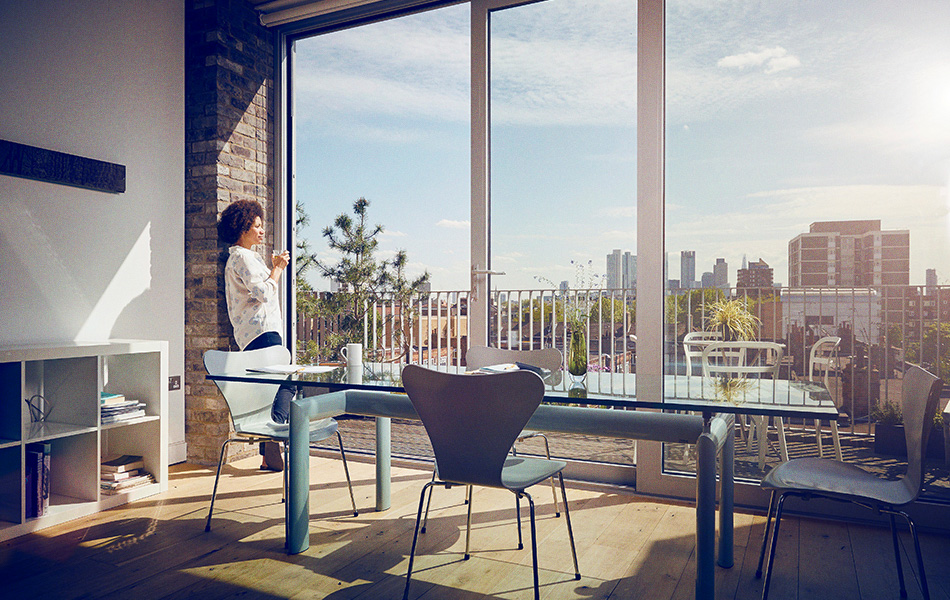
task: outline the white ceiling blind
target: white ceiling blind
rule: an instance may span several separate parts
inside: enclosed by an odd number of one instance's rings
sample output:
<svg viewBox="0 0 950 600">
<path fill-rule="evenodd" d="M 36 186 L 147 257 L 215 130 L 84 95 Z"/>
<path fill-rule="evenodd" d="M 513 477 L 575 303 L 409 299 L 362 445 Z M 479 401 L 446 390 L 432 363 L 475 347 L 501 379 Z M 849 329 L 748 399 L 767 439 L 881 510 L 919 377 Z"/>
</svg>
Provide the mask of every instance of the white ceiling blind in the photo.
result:
<svg viewBox="0 0 950 600">
<path fill-rule="evenodd" d="M 429 4 L 433 4 L 433 0 L 249 0 L 260 14 L 261 23 L 268 27 L 275 27 L 294 24 L 307 20 L 331 17 L 337 13 L 358 12 L 364 16 L 398 11 Z"/>
</svg>

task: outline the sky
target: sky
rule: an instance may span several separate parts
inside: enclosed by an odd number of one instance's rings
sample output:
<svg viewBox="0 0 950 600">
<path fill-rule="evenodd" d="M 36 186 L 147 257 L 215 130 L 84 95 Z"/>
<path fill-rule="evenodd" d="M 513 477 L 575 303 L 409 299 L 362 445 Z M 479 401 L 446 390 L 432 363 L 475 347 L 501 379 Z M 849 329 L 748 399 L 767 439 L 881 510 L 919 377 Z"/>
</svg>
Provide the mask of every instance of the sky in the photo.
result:
<svg viewBox="0 0 950 600">
<path fill-rule="evenodd" d="M 948 200 L 950 162 L 950 3 L 943 0 L 893 1 L 756 1 L 671 0 L 667 1 L 666 245 L 671 279 L 679 276 L 679 251 L 695 250 L 697 279 L 721 256 L 729 262 L 731 283 L 744 257 L 764 260 L 775 269 L 775 282 L 787 282 L 787 243 L 816 220 L 881 219 L 883 228 L 911 230 L 911 283 L 923 283 L 925 269 L 937 268 L 939 282 L 950 283 Z M 572 260 L 605 271 L 605 256 L 615 248 L 636 252 L 636 13 L 631 0 L 548 0 L 491 15 L 492 267 L 507 274 L 492 279 L 499 289 L 533 289 L 576 278 Z M 379 245 L 381 258 L 405 248 L 412 272 L 430 271 L 434 291 L 469 288 L 470 148 L 469 7 L 459 5 L 298 41 L 295 63 L 296 189 L 312 221 L 303 234 L 323 259 L 333 262 L 320 231 L 361 196 L 370 200 L 370 219 L 386 228 Z"/>
</svg>

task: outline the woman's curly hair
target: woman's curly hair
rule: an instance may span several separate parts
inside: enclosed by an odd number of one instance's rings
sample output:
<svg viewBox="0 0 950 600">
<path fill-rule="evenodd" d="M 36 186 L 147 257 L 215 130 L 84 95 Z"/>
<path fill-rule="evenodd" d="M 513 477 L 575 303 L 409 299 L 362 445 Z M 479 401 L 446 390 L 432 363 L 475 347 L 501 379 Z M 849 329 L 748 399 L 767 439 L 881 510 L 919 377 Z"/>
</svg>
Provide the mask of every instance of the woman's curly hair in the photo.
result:
<svg viewBox="0 0 950 600">
<path fill-rule="evenodd" d="M 230 245 L 237 243 L 241 236 L 250 229 L 257 216 L 264 220 L 264 213 L 261 204 L 255 200 L 236 200 L 226 207 L 222 213 L 217 225 L 219 237 Z"/>
</svg>

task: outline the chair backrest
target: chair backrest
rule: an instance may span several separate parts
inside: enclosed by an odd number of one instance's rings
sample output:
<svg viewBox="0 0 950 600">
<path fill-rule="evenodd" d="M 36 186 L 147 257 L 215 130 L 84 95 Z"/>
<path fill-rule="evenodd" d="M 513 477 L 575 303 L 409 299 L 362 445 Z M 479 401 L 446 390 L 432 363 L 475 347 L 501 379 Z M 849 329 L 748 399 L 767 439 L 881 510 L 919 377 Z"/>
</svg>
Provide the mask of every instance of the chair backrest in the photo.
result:
<svg viewBox="0 0 950 600">
<path fill-rule="evenodd" d="M 252 383 L 216 381 L 217 386 L 224 397 L 230 412 L 235 431 L 242 432 L 245 424 L 269 420 L 271 407 L 277 387 Z M 282 346 L 272 346 L 265 348 L 240 352 L 233 352 L 217 350 L 207 350 L 204 355 L 204 365 L 209 374 L 240 373 L 250 368 L 291 363 L 291 355 L 288 349 Z"/>
<path fill-rule="evenodd" d="M 753 374 L 763 375 L 768 374 L 777 379 L 783 354 L 783 345 L 772 342 L 750 341 L 734 341 L 730 342 L 714 342 L 707 345 L 702 353 L 703 375 L 707 377 L 723 377 L 741 379 Z"/>
<path fill-rule="evenodd" d="M 404 387 L 427 432 L 434 452 L 440 479 L 456 483 L 502 487 L 501 472 L 510 449 L 543 398 L 544 386 L 540 377 L 526 369 L 494 374 L 454 374 L 440 372 L 409 364 L 402 373 Z"/>
<path fill-rule="evenodd" d="M 814 381 L 814 372 L 817 367 L 822 373 L 827 388 L 830 371 L 836 366 L 837 356 L 836 352 L 842 338 L 835 336 L 828 336 L 821 338 L 814 343 L 809 353 L 808 378 L 809 381 Z"/>
<path fill-rule="evenodd" d="M 519 350 L 480 346 L 473 346 L 466 352 L 466 367 L 471 370 L 497 364 L 519 362 L 549 370 L 553 372 L 561 370 L 562 364 L 562 354 L 557 348 L 548 348 L 528 350 Z"/>
<path fill-rule="evenodd" d="M 684 354 L 686 362 L 686 374 L 692 376 L 694 361 L 696 365 L 701 365 L 702 354 L 704 349 L 709 343 L 722 340 L 722 336 L 721 332 L 709 331 L 695 331 L 686 334 L 683 339 Z"/>
<path fill-rule="evenodd" d="M 908 469 L 903 481 L 915 500 L 919 496 L 923 480 L 923 458 L 939 400 L 942 383 L 941 379 L 917 366 L 910 366 L 904 375 L 902 383 L 902 409 L 908 461 Z"/>
</svg>

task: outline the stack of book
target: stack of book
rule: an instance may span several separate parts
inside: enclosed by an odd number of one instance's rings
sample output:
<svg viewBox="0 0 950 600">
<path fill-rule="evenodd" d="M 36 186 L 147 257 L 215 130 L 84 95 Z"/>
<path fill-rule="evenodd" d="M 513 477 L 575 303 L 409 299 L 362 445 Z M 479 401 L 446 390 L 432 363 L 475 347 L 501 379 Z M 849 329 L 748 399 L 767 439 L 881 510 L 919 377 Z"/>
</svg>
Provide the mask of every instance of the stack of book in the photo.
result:
<svg viewBox="0 0 950 600">
<path fill-rule="evenodd" d="M 144 462 L 141 456 L 133 455 L 109 456 L 102 461 L 100 472 L 100 489 L 103 494 L 110 495 L 129 491 L 134 488 L 156 482 L 153 475 L 144 470 Z"/>
<path fill-rule="evenodd" d="M 121 394 L 102 392 L 100 405 L 101 417 L 101 422 L 103 425 L 137 418 L 145 416 L 145 404 L 134 400 L 128 400 Z"/>
<path fill-rule="evenodd" d="M 26 446 L 25 484 L 26 496 L 26 518 L 42 517 L 49 511 L 50 491 L 50 465 L 51 443 L 33 443 Z"/>
</svg>

